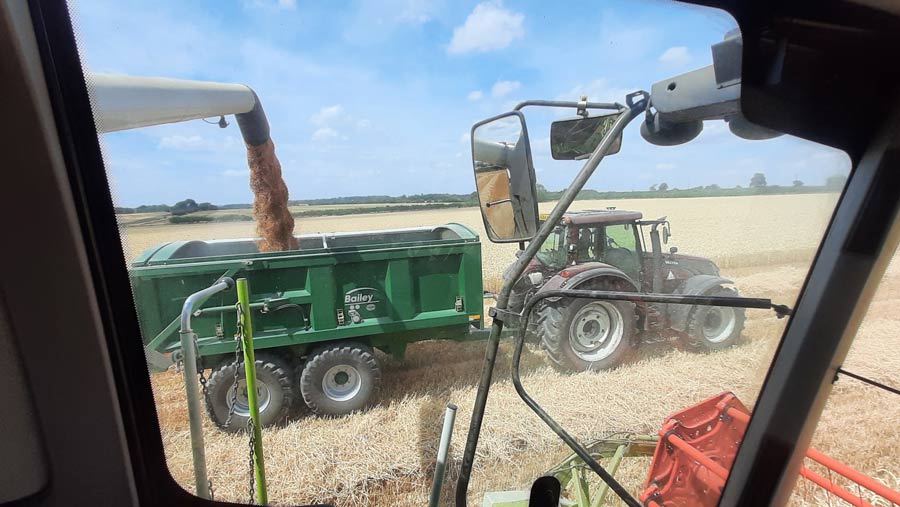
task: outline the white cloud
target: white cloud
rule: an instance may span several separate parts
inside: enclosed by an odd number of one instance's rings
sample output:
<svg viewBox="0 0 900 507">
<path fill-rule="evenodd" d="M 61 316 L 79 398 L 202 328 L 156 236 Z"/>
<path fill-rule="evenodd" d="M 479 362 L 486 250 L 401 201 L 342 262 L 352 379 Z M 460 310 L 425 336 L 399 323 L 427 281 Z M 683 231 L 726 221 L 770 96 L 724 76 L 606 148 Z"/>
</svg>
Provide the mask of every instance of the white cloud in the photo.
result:
<svg viewBox="0 0 900 507">
<path fill-rule="evenodd" d="M 431 12 L 433 8 L 432 2 L 428 0 L 406 0 L 396 20 L 405 23 L 410 23 L 416 25 L 424 24 L 432 19 Z"/>
<path fill-rule="evenodd" d="M 659 170 L 668 170 L 673 169 L 677 166 L 676 165 L 672 163 L 657 163 L 655 167 Z"/>
<path fill-rule="evenodd" d="M 581 95 L 586 95 L 590 101 L 599 102 L 617 102 L 624 103 L 626 95 L 638 89 L 639 88 L 627 88 L 614 85 L 606 78 L 598 78 L 586 84 L 579 83 L 567 91 L 557 96 L 557 100 L 578 100 Z M 569 111 L 559 110 L 565 114 L 569 114 Z"/>
<path fill-rule="evenodd" d="M 363 129 L 367 128 L 371 126 L 371 121 L 367 119 L 364 118 L 357 121 L 355 125 L 359 129 Z"/>
<path fill-rule="evenodd" d="M 245 177 L 249 176 L 249 170 L 245 169 L 240 170 L 234 169 L 231 169 L 223 171 L 222 175 L 226 177 Z"/>
<path fill-rule="evenodd" d="M 445 0 L 358 0 L 351 2 L 353 7 L 349 12 L 340 14 L 343 39 L 353 44 L 369 47 L 387 42 L 392 37 L 403 34 L 411 27 L 415 29 L 442 17 L 441 13 L 444 8 Z"/>
<path fill-rule="evenodd" d="M 336 130 L 332 128 L 328 127 L 323 127 L 315 131 L 312 136 L 312 140 L 318 142 L 326 142 L 337 138 L 338 134 Z"/>
<path fill-rule="evenodd" d="M 199 135 L 186 136 L 180 135 L 162 137 L 158 145 L 161 148 L 181 150 L 194 150 L 211 148 L 213 144 L 212 142 Z"/>
<path fill-rule="evenodd" d="M 702 134 L 707 137 L 719 136 L 730 132 L 726 122 L 721 120 L 713 120 L 709 121 L 704 121 Z"/>
<path fill-rule="evenodd" d="M 461 54 L 474 51 L 484 52 L 486 51 L 502 49 L 510 45 L 514 40 L 522 38 L 524 34 L 523 23 L 524 15 L 503 8 L 501 2 L 497 0 L 484 2 L 477 5 L 462 25 L 455 28 L 448 49 L 449 54 Z"/>
<path fill-rule="evenodd" d="M 296 0 L 245 0 L 244 5 L 249 8 L 270 8 L 274 7 L 280 9 L 296 9 Z"/>
<path fill-rule="evenodd" d="M 330 123 L 341 115 L 343 111 L 343 107 L 339 104 L 324 107 L 310 117 L 310 121 L 315 125 L 321 126 Z"/>
<path fill-rule="evenodd" d="M 521 83 L 517 81 L 498 81 L 492 86 L 491 93 L 493 97 L 497 98 L 502 97 L 513 91 L 517 90 L 521 85 Z"/>
<path fill-rule="evenodd" d="M 671 47 L 664 51 L 659 58 L 659 62 L 670 67 L 681 67 L 690 63 L 692 59 L 687 47 L 683 46 L 674 46 L 676 47 Z"/>
<path fill-rule="evenodd" d="M 467 97 L 469 101 L 475 101 L 480 100 L 483 96 L 483 94 L 481 90 L 474 90 L 469 93 Z"/>
</svg>

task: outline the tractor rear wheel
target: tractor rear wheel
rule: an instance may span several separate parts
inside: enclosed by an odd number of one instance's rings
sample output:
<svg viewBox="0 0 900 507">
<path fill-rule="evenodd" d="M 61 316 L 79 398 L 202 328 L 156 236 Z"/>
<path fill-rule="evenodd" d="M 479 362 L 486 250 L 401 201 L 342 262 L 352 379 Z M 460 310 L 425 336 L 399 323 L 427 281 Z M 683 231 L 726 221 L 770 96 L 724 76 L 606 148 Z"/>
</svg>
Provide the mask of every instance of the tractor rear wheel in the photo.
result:
<svg viewBox="0 0 900 507">
<path fill-rule="evenodd" d="M 367 407 L 375 398 L 380 388 L 381 372 L 372 349 L 359 343 L 342 343 L 321 347 L 313 351 L 308 358 L 303 368 L 300 379 L 300 388 L 305 404 L 317 415 L 344 415 Z"/>
<path fill-rule="evenodd" d="M 611 369 L 623 363 L 628 357 L 633 349 L 633 336 L 635 332 L 635 319 L 634 306 L 631 302 L 617 301 L 604 301 L 578 299 L 570 300 L 567 304 L 549 303 L 538 310 L 538 323 L 537 330 L 543 347 L 547 352 L 553 364 L 559 368 L 578 371 Z"/>
<path fill-rule="evenodd" d="M 244 363 L 237 364 L 232 360 L 226 360 L 213 370 L 207 382 L 208 395 L 204 399 L 205 408 L 209 417 L 216 426 L 227 432 L 237 432 L 245 429 L 250 415 L 247 392 Z M 278 355 L 262 352 L 255 355 L 257 403 L 259 410 L 260 426 L 266 427 L 277 423 L 286 418 L 295 397 L 292 370 L 288 361 Z M 237 387 L 235 390 L 235 372 L 237 368 Z"/>
<path fill-rule="evenodd" d="M 724 349 L 733 345 L 740 339 L 745 320 L 745 310 L 742 308 L 724 307 L 696 306 L 691 312 L 688 321 L 687 331 L 688 335 L 686 341 L 688 348 L 697 351 L 708 351 Z M 718 287 L 705 294 L 713 296 L 737 297 L 739 293 L 735 290 L 723 287 Z"/>
</svg>

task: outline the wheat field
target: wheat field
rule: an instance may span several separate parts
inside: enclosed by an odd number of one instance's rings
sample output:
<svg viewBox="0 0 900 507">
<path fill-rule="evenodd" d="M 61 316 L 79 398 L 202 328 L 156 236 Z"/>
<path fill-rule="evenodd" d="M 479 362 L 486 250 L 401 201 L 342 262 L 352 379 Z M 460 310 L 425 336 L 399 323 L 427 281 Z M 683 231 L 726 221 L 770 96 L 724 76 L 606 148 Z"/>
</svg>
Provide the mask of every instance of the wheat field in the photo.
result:
<svg viewBox="0 0 900 507">
<path fill-rule="evenodd" d="M 345 506 L 426 504 L 444 407 L 450 401 L 459 406 L 442 503 L 450 506 L 483 356 L 483 343 L 430 342 L 413 343 L 402 363 L 381 355 L 385 380 L 379 404 L 367 411 L 340 418 L 314 418 L 299 408 L 285 425 L 264 430 L 264 436 L 270 502 L 277 504 L 325 502 Z M 529 348 L 523 356 L 522 370 L 525 387 L 572 434 L 583 441 L 620 431 L 655 433 L 667 414 L 726 389 L 733 391 L 748 407 L 753 404 L 785 323 L 767 312 L 750 310 L 742 344 L 713 354 L 692 354 L 664 345 L 643 347 L 635 361 L 614 371 L 562 374 L 548 367 L 541 351 Z M 578 201 L 572 209 L 616 207 L 642 211 L 648 219 L 666 215 L 672 223 L 672 244 L 684 252 L 712 257 L 745 296 L 770 297 L 792 306 L 835 203 L 835 195 L 814 195 L 646 200 L 611 202 Z M 512 343 L 503 342 L 469 489 L 469 504 L 479 505 L 484 491 L 526 489 L 532 480 L 568 454 L 556 436 L 519 401 L 509 378 Z M 896 424 L 900 417 L 900 406 L 892 396 L 847 378 L 836 383 L 812 445 L 893 487 L 900 488 L 900 441 Z M 900 360 L 894 332 L 900 319 L 894 309 L 900 301 L 900 265 L 891 265 L 844 367 L 890 384 L 900 384 Z M 192 477 L 190 444 L 181 376 L 170 370 L 152 378 L 169 468 L 176 480 L 189 490 Z M 485 239 L 478 208 L 310 218 L 298 221 L 296 232 L 347 231 L 455 222 L 471 226 Z M 205 427 L 208 466 L 218 499 L 245 501 L 248 478 L 245 437 L 222 434 L 207 421 Z M 129 258 L 156 242 L 178 239 L 203 239 L 253 236 L 253 223 L 239 222 L 219 224 L 136 226 L 122 228 Z M 516 246 L 483 243 L 485 280 L 495 280 L 513 257 Z M 625 463 L 616 476 L 635 494 L 641 489 L 649 459 L 637 458 Z M 791 502 L 797 505 L 828 505 L 830 498 L 801 481 Z"/>
</svg>

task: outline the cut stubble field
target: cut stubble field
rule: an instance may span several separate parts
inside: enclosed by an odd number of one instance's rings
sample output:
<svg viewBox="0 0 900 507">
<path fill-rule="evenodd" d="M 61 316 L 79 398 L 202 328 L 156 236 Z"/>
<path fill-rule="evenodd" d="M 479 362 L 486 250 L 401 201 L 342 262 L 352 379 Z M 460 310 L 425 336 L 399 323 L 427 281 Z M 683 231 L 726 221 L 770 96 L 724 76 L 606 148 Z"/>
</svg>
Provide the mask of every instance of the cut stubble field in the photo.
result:
<svg viewBox="0 0 900 507">
<path fill-rule="evenodd" d="M 330 502 L 341 506 L 426 504 L 444 407 L 448 401 L 460 406 L 453 437 L 452 458 L 441 502 L 450 506 L 483 356 L 484 344 L 434 341 L 413 344 L 402 363 L 383 356 L 384 384 L 380 402 L 371 410 L 339 418 L 318 418 L 298 409 L 286 424 L 263 431 L 270 501 L 280 504 Z M 667 414 L 723 390 L 733 390 L 749 407 L 753 404 L 785 323 L 766 312 L 749 310 L 743 344 L 712 354 L 692 354 L 664 345 L 643 347 L 636 361 L 612 371 L 563 375 L 548 366 L 540 349 L 527 349 L 522 362 L 524 384 L 543 406 L 574 435 L 583 441 L 620 431 L 655 433 Z M 744 295 L 770 298 L 793 305 L 837 198 L 833 195 L 812 195 L 683 199 L 655 199 L 613 202 L 579 201 L 573 209 L 616 207 L 643 211 L 646 218 L 667 216 L 672 223 L 673 240 L 682 252 L 713 257 Z M 503 342 L 470 487 L 470 504 L 479 505 L 484 491 L 527 488 L 531 481 L 568 453 L 556 436 L 521 403 L 510 382 L 511 342 Z M 895 488 L 900 488 L 900 469 L 895 458 L 900 452 L 896 423 L 900 418 L 900 405 L 882 392 L 848 379 L 838 381 L 812 445 Z M 900 301 L 900 265 L 890 267 L 844 367 L 896 385 L 900 382 L 900 361 L 894 332 L 899 320 L 894 309 Z M 154 393 L 170 472 L 189 490 L 192 477 L 190 444 L 181 376 L 171 371 L 153 376 Z M 377 229 L 454 222 L 467 224 L 485 238 L 477 208 L 298 219 L 296 233 Z M 219 498 L 244 502 L 249 479 L 245 437 L 223 434 L 207 421 L 205 431 L 210 475 Z M 253 222 L 192 225 L 132 226 L 122 228 L 128 259 L 154 243 L 178 239 L 253 237 Z M 514 255 L 515 246 L 483 243 L 485 281 L 493 285 Z M 650 460 L 640 457 L 627 462 L 617 475 L 634 493 L 640 489 Z M 828 498 L 802 482 L 791 502 L 797 505 L 827 505 Z"/>
</svg>

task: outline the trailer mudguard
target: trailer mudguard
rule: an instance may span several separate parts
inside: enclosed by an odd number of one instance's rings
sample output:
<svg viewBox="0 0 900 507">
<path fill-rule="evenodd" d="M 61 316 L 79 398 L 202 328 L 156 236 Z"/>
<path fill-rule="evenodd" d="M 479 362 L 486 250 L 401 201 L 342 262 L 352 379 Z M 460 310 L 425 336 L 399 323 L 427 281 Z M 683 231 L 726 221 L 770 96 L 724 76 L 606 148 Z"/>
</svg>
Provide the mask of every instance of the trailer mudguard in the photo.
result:
<svg viewBox="0 0 900 507">
<path fill-rule="evenodd" d="M 674 294 L 689 295 L 701 295 L 715 287 L 734 283 L 733 281 L 719 276 L 709 275 L 695 275 L 682 283 L 674 292 Z M 694 306 L 686 304 L 667 304 L 666 312 L 668 316 L 671 329 L 683 332 L 686 330 L 689 315 Z"/>
</svg>

